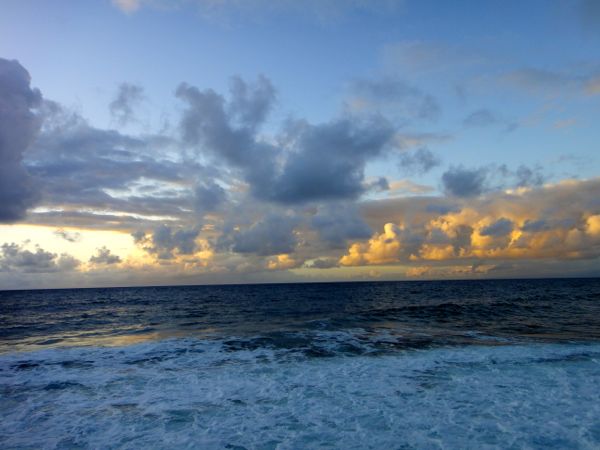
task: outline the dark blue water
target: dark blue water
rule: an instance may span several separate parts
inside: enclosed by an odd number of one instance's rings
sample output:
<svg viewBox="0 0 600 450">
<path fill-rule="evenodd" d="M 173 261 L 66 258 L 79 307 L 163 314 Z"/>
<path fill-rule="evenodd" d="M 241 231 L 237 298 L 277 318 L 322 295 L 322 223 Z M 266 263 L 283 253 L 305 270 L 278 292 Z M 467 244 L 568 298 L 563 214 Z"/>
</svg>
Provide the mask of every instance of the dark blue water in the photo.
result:
<svg viewBox="0 0 600 450">
<path fill-rule="evenodd" d="M 524 280 L 352 283 L 8 291 L 0 292 L 0 440 L 1 448 L 410 448 L 600 448 L 600 282 L 597 278 L 560 280 Z"/>
<path fill-rule="evenodd" d="M 196 336 L 263 338 L 261 342 L 278 345 L 278 339 L 287 340 L 283 345 L 296 345 L 289 340 L 296 334 L 309 335 L 314 332 L 362 329 L 366 334 L 384 331 L 396 337 L 399 348 L 414 345 L 442 345 L 454 343 L 480 343 L 481 338 L 530 339 L 560 341 L 600 339 L 600 280 L 595 279 L 536 280 L 347 283 L 161 287 L 12 291 L 0 292 L 0 351 L 74 345 L 91 344 L 129 335 Z"/>
</svg>

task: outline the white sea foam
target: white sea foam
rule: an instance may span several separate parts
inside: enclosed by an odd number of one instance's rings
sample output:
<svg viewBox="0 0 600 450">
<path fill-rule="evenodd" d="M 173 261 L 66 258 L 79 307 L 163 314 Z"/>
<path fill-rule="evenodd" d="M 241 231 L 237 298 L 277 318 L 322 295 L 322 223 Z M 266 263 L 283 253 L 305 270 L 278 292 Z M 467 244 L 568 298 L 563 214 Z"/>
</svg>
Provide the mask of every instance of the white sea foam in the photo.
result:
<svg viewBox="0 0 600 450">
<path fill-rule="evenodd" d="M 265 448 L 295 449 L 308 448 L 598 448 L 600 444 L 600 344 L 545 344 L 492 347 L 474 346 L 405 351 L 392 354 L 307 358 L 290 351 L 265 348 L 232 351 L 225 342 L 187 339 L 175 339 L 123 347 L 64 348 L 0 356 L 0 448 Z"/>
</svg>

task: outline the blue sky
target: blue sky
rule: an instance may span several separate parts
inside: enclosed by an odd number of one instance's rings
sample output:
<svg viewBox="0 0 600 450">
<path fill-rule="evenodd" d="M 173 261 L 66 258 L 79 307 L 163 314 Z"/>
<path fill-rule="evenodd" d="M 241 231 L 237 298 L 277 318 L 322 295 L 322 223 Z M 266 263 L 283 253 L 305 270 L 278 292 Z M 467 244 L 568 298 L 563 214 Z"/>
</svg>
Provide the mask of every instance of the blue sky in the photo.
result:
<svg viewBox="0 0 600 450">
<path fill-rule="evenodd" d="M 356 165 L 365 192 L 338 200 L 362 210 L 365 203 L 421 194 L 451 200 L 459 194 L 449 185 L 452 173 L 481 182 L 476 195 L 493 196 L 514 188 L 542 189 L 571 180 L 594 180 L 600 173 L 598 155 L 600 104 L 600 5 L 593 0 L 531 1 L 323 1 L 237 1 L 183 0 L 59 1 L 4 0 L 0 17 L 0 58 L 17 61 L 31 75 L 31 86 L 40 89 L 44 99 L 77 116 L 94 130 L 113 131 L 121 137 L 144 140 L 151 135 L 170 139 L 170 144 L 151 153 L 156 159 L 179 152 L 190 154 L 179 134 L 187 100 L 174 94 L 182 81 L 201 90 L 212 89 L 226 100 L 233 76 L 241 77 L 250 93 L 253 81 L 264 75 L 276 93 L 268 103 L 269 116 L 261 119 L 257 139 L 270 145 L 285 139 L 291 123 L 330 124 L 341 118 L 376 118 L 394 129 L 394 138 L 385 143 L 396 150 L 374 150 Z M 226 214 L 247 201 L 238 197 L 238 182 L 267 214 L 291 215 L 285 205 L 272 203 L 279 194 L 258 198 L 246 169 L 231 159 L 218 162 L 221 171 L 215 182 L 226 190 L 232 201 L 211 226 L 243 227 L 262 222 L 256 217 L 233 225 Z M 77 229 L 82 225 L 65 216 L 64 223 L 46 222 L 35 215 L 38 210 L 66 209 L 98 213 L 93 206 L 65 202 L 45 193 L 37 203 L 4 230 L 8 242 L 24 236 L 19 226 L 62 227 Z M 296 260 L 283 275 L 266 272 L 259 277 L 294 277 L 319 257 L 334 261 L 344 256 L 316 243 L 317 253 L 298 255 L 299 247 L 285 254 Z M 24 167 L 35 177 L 41 177 L 40 151 L 47 160 L 53 156 L 41 147 L 48 132 L 42 127 L 41 135 L 22 155 Z M 125 83 L 139 88 L 139 95 L 131 100 L 132 116 L 119 122 L 110 106 Z M 308 202 L 313 209 L 334 208 L 325 191 Z M 215 161 L 215 152 L 195 149 L 196 161 L 206 167 Z M 298 245 L 311 237 L 299 218 L 292 229 Z M 206 217 L 196 224 L 177 215 L 181 228 L 207 227 Z M 216 237 L 199 234 L 195 236 L 217 254 Z M 373 233 L 383 233 L 383 225 L 361 213 Z M 118 194 L 133 201 L 133 185 L 142 179 L 131 179 L 127 191 Z M 372 183 L 383 176 L 391 189 L 376 190 Z M 140 231 L 123 225 L 113 231 L 128 235 Z M 582 224 L 597 212 L 589 208 L 578 219 Z M 115 195 L 114 186 L 96 186 L 99 192 Z M 194 174 L 177 188 L 198 182 Z M 141 224 L 152 240 L 152 224 Z M 104 225 L 85 223 L 84 228 L 102 229 Z M 59 241 L 54 243 L 54 254 L 61 254 Z M 233 259 L 236 253 L 231 246 L 225 250 Z M 282 153 L 282 168 L 291 153 Z M 123 249 L 123 262 L 133 250 Z M 350 236 L 345 245 L 347 250 L 354 241 Z M 524 225 L 514 217 L 515 229 Z M 383 272 L 404 273 L 388 267 Z M 131 246 L 143 254 L 144 246 Z M 97 245 L 91 241 L 85 251 Z"/>
</svg>

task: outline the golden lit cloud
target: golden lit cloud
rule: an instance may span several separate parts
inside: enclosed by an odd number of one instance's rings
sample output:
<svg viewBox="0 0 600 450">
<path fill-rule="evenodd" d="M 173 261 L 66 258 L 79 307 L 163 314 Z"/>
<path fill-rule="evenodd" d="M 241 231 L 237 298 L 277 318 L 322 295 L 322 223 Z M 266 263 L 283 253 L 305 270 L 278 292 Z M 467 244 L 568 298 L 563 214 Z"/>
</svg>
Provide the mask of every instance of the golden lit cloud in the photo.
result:
<svg viewBox="0 0 600 450">
<path fill-rule="evenodd" d="M 406 208 L 402 211 L 406 217 L 411 216 L 411 223 L 404 222 L 400 216 L 399 223 L 386 222 L 381 233 L 377 233 L 367 241 L 353 243 L 338 262 L 345 266 L 354 266 L 426 261 L 445 261 L 467 259 L 538 259 L 551 258 L 560 259 L 591 258 L 600 256 L 600 218 L 597 201 L 600 184 L 598 180 L 585 181 L 567 181 L 537 189 L 527 189 L 491 194 L 484 198 L 470 201 L 469 206 L 463 204 L 449 212 L 427 216 Z M 421 269 L 410 272 L 409 277 L 425 271 Z M 420 221 L 415 222 L 414 217 L 419 217 Z"/>
</svg>

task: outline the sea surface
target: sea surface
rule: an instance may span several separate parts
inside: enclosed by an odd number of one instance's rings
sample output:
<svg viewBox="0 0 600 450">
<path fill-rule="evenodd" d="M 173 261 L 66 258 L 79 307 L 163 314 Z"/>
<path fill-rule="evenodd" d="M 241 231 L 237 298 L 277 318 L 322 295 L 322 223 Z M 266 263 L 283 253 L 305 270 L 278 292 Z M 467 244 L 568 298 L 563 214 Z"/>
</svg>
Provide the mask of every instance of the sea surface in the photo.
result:
<svg viewBox="0 0 600 450">
<path fill-rule="evenodd" d="M 350 283 L 0 291 L 0 449 L 303 449 L 307 448 L 372 449 L 600 448 L 600 279 L 568 279 L 564 280 L 530 280 Z"/>
</svg>

